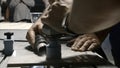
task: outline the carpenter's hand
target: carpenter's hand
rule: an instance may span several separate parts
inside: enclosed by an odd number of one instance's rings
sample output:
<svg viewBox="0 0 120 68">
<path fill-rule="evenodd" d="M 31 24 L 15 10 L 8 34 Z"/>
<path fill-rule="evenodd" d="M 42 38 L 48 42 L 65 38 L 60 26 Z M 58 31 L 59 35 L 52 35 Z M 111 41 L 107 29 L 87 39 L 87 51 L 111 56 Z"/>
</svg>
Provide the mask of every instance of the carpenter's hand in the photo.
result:
<svg viewBox="0 0 120 68">
<path fill-rule="evenodd" d="M 34 29 L 30 28 L 27 33 L 26 36 L 26 38 L 29 43 L 32 47 L 33 48 L 34 48 L 35 40 L 35 33 Z"/>
<path fill-rule="evenodd" d="M 92 50 L 97 47 L 99 47 L 100 43 L 100 42 L 96 35 L 94 34 L 83 34 L 85 35 L 81 35 L 74 39 L 69 42 L 69 43 L 73 43 L 73 45 L 71 47 L 72 50 L 77 51 L 83 51 Z"/>
<path fill-rule="evenodd" d="M 39 34 L 42 34 L 42 29 L 43 23 L 42 25 L 41 20 L 38 20 L 37 22 L 33 24 L 31 28 L 27 31 L 26 38 L 27 40 L 34 49 L 35 40 L 35 36 Z"/>
</svg>

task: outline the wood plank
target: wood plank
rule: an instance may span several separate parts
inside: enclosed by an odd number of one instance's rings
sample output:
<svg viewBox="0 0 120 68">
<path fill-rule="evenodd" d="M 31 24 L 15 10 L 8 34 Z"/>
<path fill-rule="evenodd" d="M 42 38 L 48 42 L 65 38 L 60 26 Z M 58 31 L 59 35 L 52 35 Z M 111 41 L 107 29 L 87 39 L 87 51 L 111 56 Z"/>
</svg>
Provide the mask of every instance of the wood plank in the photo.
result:
<svg viewBox="0 0 120 68">
<path fill-rule="evenodd" d="M 0 68 L 7 68 L 7 64 L 8 60 L 7 57 L 5 60 L 5 56 L 6 55 L 2 54 L 2 52 L 0 52 Z"/>
<path fill-rule="evenodd" d="M 55 64 L 69 64 L 67 65 L 72 64 L 76 64 L 74 65 L 78 64 L 78 65 L 82 64 L 80 65 L 84 64 L 82 65 L 88 64 L 89 60 L 87 60 L 87 64 L 85 61 L 83 64 L 83 59 L 85 59 L 84 57 L 88 58 L 91 57 L 90 59 L 95 61 L 92 62 L 89 62 L 93 64 L 96 63 L 102 65 L 104 64 L 111 65 L 110 63 L 104 60 L 97 54 L 90 51 L 84 52 L 75 52 L 70 49 L 70 48 L 65 46 L 65 44 L 60 45 L 62 46 L 62 63 L 61 61 L 59 62 L 46 62 L 46 56 L 45 54 L 41 56 L 36 55 L 35 53 L 25 48 L 29 46 L 29 43 L 27 42 L 14 42 L 13 48 L 14 46 L 14 52 L 12 56 L 6 58 L 2 64 L 3 67 L 6 67 L 6 65 L 9 67 L 23 66 L 34 65 L 44 65 L 48 64 L 46 65 Z M 3 41 L 0 40 L 0 45 L 3 45 Z M 103 62 L 101 63 L 99 63 L 97 62 L 99 59 L 99 62 Z M 96 61 L 95 59 L 96 55 L 97 56 Z M 100 60 L 101 58 L 103 60 Z M 82 57 L 82 61 L 81 59 Z"/>
<path fill-rule="evenodd" d="M 100 64 L 95 62 L 98 62 L 96 61 L 100 62 L 98 61 L 99 60 L 100 60 L 100 61 L 101 62 L 103 63 L 99 63 L 102 65 L 104 64 L 108 65 L 112 65 L 111 64 L 104 60 L 103 59 L 104 58 L 98 57 L 99 55 L 90 51 L 84 52 L 75 52 L 70 49 L 70 48 L 65 46 L 65 44 L 62 44 L 62 60 L 63 58 L 62 62 L 49 62 L 51 63 L 47 62 L 46 61 L 46 55 L 40 56 L 38 56 L 31 51 L 30 51 L 24 48 L 27 47 L 29 44 L 26 42 L 22 43 L 24 42 L 16 42 L 14 46 L 14 50 L 15 50 L 14 54 L 10 57 L 10 60 L 8 62 L 8 66 L 11 66 L 9 67 L 14 66 L 12 67 L 17 66 L 21 66 L 36 65 L 44 65 L 49 64 L 47 65 L 52 64 L 57 64 L 55 63 L 65 64 L 72 64 L 70 63 L 75 64 L 76 62 L 76 64 L 80 63 L 83 64 L 88 64 L 88 61 L 87 63 L 85 62 L 83 63 L 83 61 L 77 62 L 78 61 L 74 59 L 76 58 L 80 59 L 78 57 L 80 56 L 81 57 L 85 56 L 85 57 L 90 58 L 86 55 L 91 56 L 92 59 L 90 60 L 94 60 L 93 56 L 94 57 L 98 56 L 97 57 L 97 59 L 96 60 L 92 62 L 92 63 Z M 101 60 L 99 59 L 102 59 L 103 60 Z"/>
<path fill-rule="evenodd" d="M 4 33 L 7 32 L 13 32 L 14 34 L 12 37 L 13 40 L 18 40 L 25 41 L 26 39 L 26 34 L 28 29 L 0 29 L 0 39 L 3 40 L 5 38 Z"/>
<path fill-rule="evenodd" d="M 20 22 L 17 23 L 13 22 L 1 22 L 0 25 L 0 29 L 29 29 L 31 27 L 33 23 Z"/>
<path fill-rule="evenodd" d="M 2 40 L 0 40 L 0 51 L 1 53 L 4 48 L 4 45 Z"/>
<path fill-rule="evenodd" d="M 5 56 L 1 53 L 3 52 L 0 52 L 0 62 L 1 64 L 4 57 Z"/>
<path fill-rule="evenodd" d="M 2 62 L 0 65 L 0 68 L 7 68 L 7 64 L 10 57 L 6 57 Z"/>
</svg>

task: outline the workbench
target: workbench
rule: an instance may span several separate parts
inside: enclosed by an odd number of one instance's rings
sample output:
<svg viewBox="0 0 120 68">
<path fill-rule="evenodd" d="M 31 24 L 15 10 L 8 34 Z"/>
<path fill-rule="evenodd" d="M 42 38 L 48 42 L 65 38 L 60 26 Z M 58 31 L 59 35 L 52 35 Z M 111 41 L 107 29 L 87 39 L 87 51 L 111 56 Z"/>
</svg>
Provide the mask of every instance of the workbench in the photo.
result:
<svg viewBox="0 0 120 68">
<path fill-rule="evenodd" d="M 18 30 L 14 29 L 9 30 L 7 29 L 0 29 L 0 34 L 4 34 L 3 33 L 3 32 L 10 31 L 14 32 L 15 34 L 17 33 L 14 38 L 15 38 L 14 45 L 13 44 L 14 50 L 14 51 L 12 55 L 11 56 L 7 56 L 7 58 L 3 53 L 2 55 L 2 51 L 4 48 L 3 39 L 0 39 L 0 62 L 1 60 L 0 64 L 0 68 L 4 68 L 11 67 L 13 68 L 16 67 L 33 66 L 37 65 L 46 66 L 65 66 L 67 68 L 83 67 L 90 68 L 118 68 L 116 67 L 109 62 L 103 58 L 98 54 L 94 52 L 89 51 L 83 52 L 76 52 L 71 50 L 69 46 L 68 48 L 65 43 L 63 44 L 61 44 L 61 49 L 62 59 L 60 60 L 46 61 L 46 54 L 44 53 L 40 56 L 36 55 L 33 51 L 30 50 L 30 46 L 28 42 L 26 41 L 25 36 L 27 30 L 25 29 L 20 30 L 19 28 Z M 4 37 L 0 37 L 2 38 Z M 43 51 L 45 51 L 44 49 Z M 3 35 L 0 35 L 1 36 Z"/>
<path fill-rule="evenodd" d="M 12 56 L 6 57 L 6 59 L 9 58 L 7 62 L 6 62 L 8 67 L 14 67 L 25 66 L 40 65 L 55 65 L 53 64 L 58 65 L 58 64 L 63 65 L 74 65 L 87 66 L 85 65 L 90 66 L 102 66 L 106 65 L 107 66 L 111 66 L 111 62 L 110 64 L 109 62 L 105 60 L 96 53 L 90 52 L 91 51 L 85 52 L 76 52 L 72 51 L 68 46 L 67 48 L 64 44 L 60 45 L 62 46 L 62 61 L 56 62 L 47 62 L 46 60 L 46 56 L 45 54 L 41 56 L 39 56 L 35 54 L 33 54 L 35 53 L 31 51 L 26 48 L 30 46 L 29 45 L 28 42 L 14 42 L 14 51 Z M 3 42 L 0 42 L 0 46 L 1 44 Z"/>
</svg>

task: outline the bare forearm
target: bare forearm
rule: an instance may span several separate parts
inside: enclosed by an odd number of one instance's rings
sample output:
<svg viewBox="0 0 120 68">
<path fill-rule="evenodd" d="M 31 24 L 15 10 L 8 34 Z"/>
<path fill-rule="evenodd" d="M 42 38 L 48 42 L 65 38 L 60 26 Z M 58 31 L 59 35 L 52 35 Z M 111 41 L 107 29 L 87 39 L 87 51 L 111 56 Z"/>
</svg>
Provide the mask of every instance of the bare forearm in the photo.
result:
<svg viewBox="0 0 120 68">
<path fill-rule="evenodd" d="M 96 34 L 96 35 L 99 39 L 101 43 L 104 41 L 109 32 L 110 32 L 111 28 L 104 30 L 94 33 Z"/>
</svg>

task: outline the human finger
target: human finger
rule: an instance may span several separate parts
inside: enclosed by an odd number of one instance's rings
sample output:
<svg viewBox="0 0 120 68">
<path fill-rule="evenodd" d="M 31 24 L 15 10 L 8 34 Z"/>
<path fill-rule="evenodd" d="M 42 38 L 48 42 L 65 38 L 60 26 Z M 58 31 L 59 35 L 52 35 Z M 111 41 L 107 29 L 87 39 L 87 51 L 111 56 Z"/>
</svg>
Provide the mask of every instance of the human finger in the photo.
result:
<svg viewBox="0 0 120 68">
<path fill-rule="evenodd" d="M 98 44 L 96 43 L 92 43 L 88 49 L 86 50 L 92 50 L 98 47 Z"/>
<path fill-rule="evenodd" d="M 92 41 L 90 40 L 89 40 L 85 41 L 85 43 L 77 50 L 82 51 L 86 51 L 92 43 Z"/>
<path fill-rule="evenodd" d="M 78 50 L 84 43 L 87 39 L 88 38 L 78 38 L 78 40 L 77 38 L 71 48 L 73 50 Z"/>
</svg>

